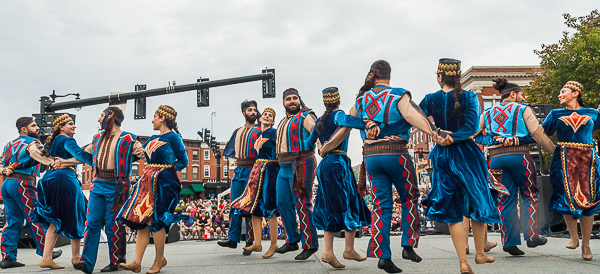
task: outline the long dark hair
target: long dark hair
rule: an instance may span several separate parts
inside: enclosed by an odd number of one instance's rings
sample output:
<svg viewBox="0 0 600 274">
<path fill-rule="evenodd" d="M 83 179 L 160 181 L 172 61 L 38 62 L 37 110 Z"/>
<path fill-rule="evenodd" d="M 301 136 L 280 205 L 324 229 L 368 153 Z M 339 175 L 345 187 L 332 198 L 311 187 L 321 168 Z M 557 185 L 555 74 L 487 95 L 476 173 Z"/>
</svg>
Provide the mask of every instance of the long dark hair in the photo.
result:
<svg viewBox="0 0 600 274">
<path fill-rule="evenodd" d="M 453 87 L 455 92 L 453 97 L 455 101 L 454 107 L 455 113 L 457 116 L 461 116 L 462 114 L 460 99 L 463 93 L 462 89 L 462 85 L 460 82 L 460 76 L 449 76 L 442 73 L 442 83 L 450 87 Z"/>
<path fill-rule="evenodd" d="M 337 102 L 329 104 L 325 104 L 326 109 L 322 116 L 321 116 L 319 121 L 315 126 L 315 130 L 320 133 L 324 128 L 324 121 L 327 121 L 331 112 L 339 107 L 340 102 L 338 100 Z"/>
<path fill-rule="evenodd" d="M 582 92 L 580 91 L 578 91 L 579 94 L 578 95 L 576 99 L 577 99 L 578 104 L 582 107 L 586 107 L 586 106 L 583 101 L 582 94 Z M 571 89 L 573 93 L 575 91 Z"/>
<path fill-rule="evenodd" d="M 72 120 L 69 120 L 65 122 L 60 124 L 54 129 L 53 130 L 51 135 L 46 139 L 45 144 L 46 144 L 44 149 L 42 151 L 42 155 L 46 156 L 50 156 L 50 155 L 49 149 L 51 149 L 53 141 L 61 132 L 60 126 L 64 126 L 63 125 Z"/>
<path fill-rule="evenodd" d="M 369 72 L 366 77 L 364 85 L 360 89 L 357 98 L 359 97 L 367 91 L 371 89 L 375 86 L 375 80 L 386 79 L 390 79 L 391 67 L 387 61 L 383 60 L 378 60 L 373 63 Z"/>
</svg>

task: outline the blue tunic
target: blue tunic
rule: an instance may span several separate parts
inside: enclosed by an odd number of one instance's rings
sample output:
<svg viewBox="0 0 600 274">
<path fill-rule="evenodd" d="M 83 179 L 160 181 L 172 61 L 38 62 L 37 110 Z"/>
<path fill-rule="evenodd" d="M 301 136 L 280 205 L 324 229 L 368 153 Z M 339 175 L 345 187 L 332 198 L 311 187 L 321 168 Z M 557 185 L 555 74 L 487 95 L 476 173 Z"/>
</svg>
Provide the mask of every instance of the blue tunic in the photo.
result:
<svg viewBox="0 0 600 274">
<path fill-rule="evenodd" d="M 87 202 L 80 185 L 75 168 L 68 168 L 64 169 L 47 171 L 37 186 L 38 200 L 33 218 L 35 222 L 39 223 L 47 228 L 50 224 L 54 224 L 57 228 L 55 233 L 59 233 L 68 238 L 73 239 L 83 239 L 86 219 Z M 75 158 L 80 161 L 90 165 L 92 164 L 92 155 L 87 153 L 79 147 L 74 139 L 65 135 L 58 135 L 53 141 L 48 153 L 53 157 L 59 157 L 63 159 Z"/>
<path fill-rule="evenodd" d="M 551 164 L 550 180 L 553 188 L 553 194 L 550 201 L 549 210 L 555 210 L 564 215 L 571 215 L 576 219 L 586 216 L 590 216 L 599 211 L 600 195 L 598 195 L 600 182 L 599 160 L 592 136 L 594 129 L 600 129 L 600 115 L 598 111 L 591 108 L 582 107 L 577 110 L 570 110 L 565 108 L 552 110 L 542 125 L 548 136 L 556 132 L 558 141 Z"/>
<path fill-rule="evenodd" d="M 476 93 L 464 90 L 460 100 L 462 115 L 456 116 L 454 108 L 454 90 L 447 93 L 441 90 L 427 95 L 419 105 L 426 116 L 432 116 L 437 127 L 452 132 L 450 136 L 454 139 L 454 144 L 447 146 L 436 145 L 431 151 L 429 157 L 432 163 L 433 170 L 432 179 L 432 187 L 425 202 L 427 206 L 427 218 L 434 221 L 444 223 L 457 223 L 462 222 L 464 216 L 483 223 L 500 223 L 500 216 L 494 204 L 488 185 L 488 176 L 486 160 L 481 150 L 473 140 L 469 138 L 478 131 L 480 118 L 480 106 Z"/>
<path fill-rule="evenodd" d="M 321 160 L 317 168 L 317 178 L 319 182 L 319 186 L 316 194 L 313 218 L 317 229 L 335 233 L 343 230 L 348 231 L 365 226 L 369 226 L 371 221 L 371 214 L 365 202 L 360 196 L 357 191 L 357 183 L 351 166 L 351 162 L 346 154 L 348 147 L 348 136 L 336 149 L 335 149 Z M 331 139 L 339 126 L 334 122 L 337 114 L 344 114 L 343 110 L 336 110 L 331 112 L 326 121 L 323 121 L 324 129 L 319 133 L 315 128 L 310 136 L 313 142 L 318 139 L 322 144 Z M 320 117 L 317 122 L 321 121 Z"/>
<path fill-rule="evenodd" d="M 151 136 L 144 145 L 147 164 L 144 170 L 144 174 L 134 186 L 131 195 L 119 213 L 117 220 L 123 223 L 134 230 L 144 229 L 149 226 L 151 231 L 155 232 L 168 227 L 171 224 L 187 218 L 188 217 L 174 213 L 178 202 L 181 189 L 181 183 L 177 174 L 177 171 L 181 170 L 187 166 L 189 161 L 187 155 L 185 146 L 179 134 L 173 132 L 169 132 L 164 134 Z M 144 203 L 143 198 L 150 193 L 144 191 L 154 191 L 154 201 L 148 205 L 153 208 L 148 211 L 147 207 L 139 203 Z M 150 218 L 143 218 L 143 215 Z M 143 222 L 139 222 L 142 218 Z"/>
<path fill-rule="evenodd" d="M 261 147 L 257 150 L 256 161 L 250 174 L 247 185 L 242 195 L 232 201 L 232 208 L 238 209 L 258 217 L 271 217 L 277 211 L 276 190 L 276 186 L 277 178 L 280 168 L 279 164 L 276 159 L 276 129 L 270 128 L 259 134 L 256 143 L 260 143 L 264 142 Z"/>
</svg>

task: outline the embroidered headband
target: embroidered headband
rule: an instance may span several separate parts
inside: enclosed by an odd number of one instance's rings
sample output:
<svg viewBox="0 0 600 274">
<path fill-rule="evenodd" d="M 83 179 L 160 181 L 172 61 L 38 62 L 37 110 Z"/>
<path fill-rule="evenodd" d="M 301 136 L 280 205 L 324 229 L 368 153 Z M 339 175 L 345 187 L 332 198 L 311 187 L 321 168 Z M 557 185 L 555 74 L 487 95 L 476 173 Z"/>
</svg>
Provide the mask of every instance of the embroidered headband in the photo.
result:
<svg viewBox="0 0 600 274">
<path fill-rule="evenodd" d="M 17 127 L 20 131 L 20 128 L 25 127 L 26 127 L 35 121 L 34 117 L 30 117 L 32 118 L 18 125 L 17 126 Z"/>
<path fill-rule="evenodd" d="M 160 117 L 165 117 L 166 119 L 175 120 L 176 116 L 177 116 L 177 112 L 173 109 L 164 105 L 160 105 L 158 109 L 156 110 L 155 114 L 159 116 Z"/>
<path fill-rule="evenodd" d="M 389 79 L 391 74 L 391 72 L 389 71 L 380 70 L 371 68 L 370 70 L 370 74 L 371 72 L 375 74 L 375 78 L 380 79 Z"/>
<path fill-rule="evenodd" d="M 253 107 L 257 108 L 257 105 L 256 101 L 252 100 L 250 101 L 247 100 L 243 102 L 241 108 L 243 114 L 247 108 L 251 106 L 255 106 Z"/>
<path fill-rule="evenodd" d="M 515 87 L 511 88 L 505 89 L 501 91 L 501 95 L 503 95 L 507 93 L 513 92 L 513 91 L 517 93 L 522 91 L 522 88 L 520 87 Z"/>
<path fill-rule="evenodd" d="M 56 129 L 61 125 L 68 123 L 69 121 L 73 121 L 72 117 L 67 113 L 63 114 L 53 120 L 53 125 L 54 129 Z"/>
<path fill-rule="evenodd" d="M 564 86 L 563 88 L 568 88 L 572 90 L 573 91 L 577 91 L 581 93 L 584 89 L 583 85 L 581 83 L 574 81 L 568 81 Z"/>
<path fill-rule="evenodd" d="M 330 87 L 328 88 L 327 88 L 322 91 L 323 97 L 323 102 L 326 104 L 332 104 L 340 101 L 340 97 L 338 88 L 336 87 Z"/>
<path fill-rule="evenodd" d="M 292 88 L 290 88 L 286 89 L 283 93 L 283 101 L 285 101 L 286 97 L 290 96 L 291 95 L 295 95 L 299 97 L 300 97 L 298 91 L 296 89 Z"/>
<path fill-rule="evenodd" d="M 460 69 L 461 61 L 459 60 L 447 58 L 439 59 L 439 63 L 437 73 L 439 74 L 443 74 L 449 76 L 460 76 L 461 74 L 461 67 Z"/>
<path fill-rule="evenodd" d="M 272 114 L 273 115 L 273 119 L 275 119 L 276 114 L 274 109 L 269 107 L 268 107 L 264 109 L 263 113 L 267 113 L 268 112 Z"/>
</svg>

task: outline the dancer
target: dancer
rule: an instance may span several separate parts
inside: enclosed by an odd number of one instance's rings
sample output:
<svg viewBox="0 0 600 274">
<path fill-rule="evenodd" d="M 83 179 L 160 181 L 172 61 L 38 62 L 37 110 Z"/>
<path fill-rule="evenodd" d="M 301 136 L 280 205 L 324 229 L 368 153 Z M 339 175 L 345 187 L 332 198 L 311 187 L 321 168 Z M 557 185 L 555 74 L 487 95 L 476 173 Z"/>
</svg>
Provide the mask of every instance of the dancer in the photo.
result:
<svg viewBox="0 0 600 274">
<path fill-rule="evenodd" d="M 316 195 L 313 216 L 316 228 L 324 231 L 325 249 L 321 259 L 335 268 L 344 268 L 345 266 L 338 261 L 333 252 L 333 245 L 334 233 L 345 230 L 345 248 L 343 254 L 343 259 L 363 261 L 367 258 L 359 255 L 354 248 L 354 241 L 356 230 L 369 225 L 371 220 L 367 205 L 357 191 L 356 180 L 352 169 L 351 162 L 346 153 L 348 149 L 348 136 L 346 136 L 337 147 L 327 152 L 320 150 L 323 158 L 317 168 L 317 178 L 319 182 L 319 187 Z M 337 142 L 331 139 L 338 128 L 334 120 L 338 113 L 344 115 L 343 111 L 339 110 L 340 98 L 338 88 L 332 87 L 323 90 L 323 99 L 326 109 L 325 113 L 316 121 L 316 126 L 311 135 L 311 140 L 324 144 L 328 142 Z"/>
<path fill-rule="evenodd" d="M 475 263 L 480 264 L 494 262 L 494 258 L 486 255 L 484 251 L 486 223 L 500 223 L 500 217 L 496 208 L 488 187 L 489 177 L 485 158 L 481 150 L 470 137 L 478 131 L 480 108 L 477 96 L 474 92 L 462 90 L 460 80 L 460 61 L 453 59 L 440 59 L 437 73 L 438 83 L 442 89 L 437 92 L 427 95 L 420 104 L 424 113 L 434 119 L 436 125 L 447 132 L 446 141 L 440 145 L 436 145 L 431 151 L 429 157 L 433 166 L 432 187 L 425 202 L 427 206 L 427 218 L 433 221 L 449 224 L 450 231 L 456 251 L 459 257 L 461 273 L 473 273 L 468 263 L 466 255 L 465 234 L 462 226 L 463 216 L 468 217 L 472 220 L 472 227 L 476 250 Z"/>
<path fill-rule="evenodd" d="M 374 196 L 371 227 L 372 233 L 366 256 L 379 258 L 378 267 L 389 273 L 398 273 L 403 271 L 395 265 L 391 259 L 390 237 L 391 219 L 393 208 L 393 185 L 396 189 L 402 202 L 402 228 L 403 232 L 401 244 L 403 248 L 402 257 L 417 263 L 422 260 L 413 249 L 418 246 L 419 238 L 419 232 L 417 182 L 413 161 L 408 152 L 406 146 L 410 131 L 413 126 L 434 137 L 434 140 L 438 140 L 437 130 L 412 101 L 410 92 L 404 89 L 390 87 L 391 67 L 387 61 L 379 60 L 372 64 L 364 84 L 361 88 L 354 107 L 350 111 L 349 115 L 366 121 L 366 123 L 357 123 L 350 117 L 343 119 L 336 118 L 336 123 L 342 126 L 360 128 L 364 144 L 363 154 L 364 158 L 358 184 L 359 194 L 366 195 L 366 184 L 365 171 L 369 173 L 369 179 L 372 183 L 372 192 Z M 321 153 L 327 153 L 331 147 L 336 147 L 339 142 L 329 142 L 321 149 Z M 349 128 L 344 128 L 336 134 L 349 134 Z M 335 135 L 332 139 L 339 140 Z M 377 133 L 381 127 L 381 134 Z"/>
<path fill-rule="evenodd" d="M 254 233 L 254 243 L 250 246 L 243 249 L 249 252 L 255 251 L 259 252 L 262 251 L 261 239 L 262 235 L 262 217 L 267 218 L 270 231 L 270 237 L 271 243 L 269 249 L 262 257 L 268 258 L 273 256 L 277 247 L 277 218 L 275 214 L 277 211 L 276 194 L 276 187 L 277 177 L 280 167 L 276 159 L 276 129 L 272 128 L 275 117 L 275 111 L 271 108 L 266 108 L 260 117 L 260 134 L 254 145 L 256 152 L 256 161 L 249 177 L 248 183 L 242 195 L 236 199 L 232 201 L 232 209 L 240 210 L 252 215 L 252 223 L 255 228 Z"/>
<path fill-rule="evenodd" d="M 172 224 L 188 218 L 174 213 L 175 209 L 179 201 L 179 196 L 181 189 L 181 184 L 177 172 L 188 166 L 188 160 L 186 148 L 179 133 L 176 121 L 177 112 L 171 106 L 161 105 L 155 113 L 152 122 L 154 130 L 159 130 L 161 134 L 151 136 L 144 145 L 147 163 L 144 168 L 144 174 L 134 186 L 130 196 L 118 214 L 117 220 L 132 229 L 137 231 L 135 258 L 130 264 L 120 263 L 120 267 L 137 273 L 141 271 L 141 262 L 152 232 L 156 253 L 154 263 L 147 273 L 157 273 L 168 264 L 163 252 L 166 241 L 166 229 Z"/>
<path fill-rule="evenodd" d="M 2 259 L 0 263 L 0 268 L 4 269 L 25 266 L 23 263 L 17 262 L 17 252 L 18 242 L 25 219 L 34 241 L 37 255 L 42 256 L 44 248 L 45 232 L 40 224 L 32 223 L 29 214 L 34 210 L 34 206 L 37 200 L 37 193 L 35 188 L 36 178 L 39 174 L 40 164 L 51 165 L 55 160 L 41 156 L 37 147 L 41 145 L 39 139 L 39 127 L 33 117 L 22 117 L 16 120 L 16 126 L 19 132 L 19 137 L 9 142 L 4 148 L 0 165 L 0 174 L 5 176 L 1 189 L 1 196 L 3 200 L 6 219 L 6 224 L 2 231 L 1 245 Z M 53 251 L 52 260 L 62 255 L 62 250 Z"/>
<path fill-rule="evenodd" d="M 519 214 L 522 218 L 524 238 L 527 242 L 527 246 L 531 248 L 546 244 L 547 239 L 539 235 L 538 226 L 538 193 L 536 171 L 535 165 L 530 155 L 527 139 L 532 139 L 543 147 L 546 151 L 553 152 L 555 147 L 551 140 L 545 134 L 531 107 L 523 103 L 524 98 L 522 89 L 516 84 L 508 82 L 506 78 L 495 78 L 493 87 L 500 92 L 502 101 L 499 105 L 489 108 L 481 115 L 479 132 L 475 137 L 475 141 L 488 147 L 490 157 L 488 165 L 492 173 L 508 191 L 510 195 L 500 195 L 498 205 L 502 217 L 501 232 L 504 251 L 514 256 L 526 254 L 516 246 L 521 244 L 519 222 Z M 520 215 L 517 208 L 520 195 L 523 199 Z"/>
<path fill-rule="evenodd" d="M 297 90 L 290 87 L 283 92 L 283 104 L 286 111 L 286 117 L 280 121 L 277 131 L 277 157 L 281 167 L 277 181 L 277 202 L 287 235 L 286 243 L 275 251 L 281 254 L 300 249 L 297 244 L 301 239 L 303 251 L 295 257 L 295 260 L 306 260 L 318 250 L 318 239 L 313 221 L 311 201 L 312 187 L 316 163 L 314 152 L 315 143 L 310 141 L 310 135 L 315 124 L 316 118 L 315 114 L 304 105 Z M 301 236 L 297 230 L 296 212 L 300 221 Z"/>
<path fill-rule="evenodd" d="M 107 241 L 109 253 L 109 264 L 100 270 L 102 272 L 110 272 L 118 270 L 118 264 L 126 262 L 126 231 L 124 225 L 116 222 L 117 214 L 128 196 L 132 163 L 137 160 L 144 157 L 144 149 L 142 145 L 133 134 L 121 130 L 121 125 L 124 118 L 122 110 L 117 107 L 109 107 L 102 112 L 98 121 L 101 126 L 102 132 L 95 135 L 91 144 L 85 147 L 86 152 L 93 155 L 93 165 L 95 176 L 89 198 L 86 229 L 81 260 L 73 266 L 86 273 L 92 273 L 96 262 L 102 225 L 106 228 Z"/>
<path fill-rule="evenodd" d="M 245 120 L 245 125 L 239 128 L 234 131 L 224 150 L 223 155 L 227 157 L 235 158 L 237 166 L 234 171 L 234 175 L 231 181 L 231 191 L 230 196 L 232 201 L 239 198 L 242 194 L 247 185 L 248 179 L 255 162 L 256 152 L 254 145 L 260 134 L 260 129 L 255 122 L 259 114 L 256 101 L 251 101 L 245 100 L 241 105 L 241 110 Z M 253 229 L 252 222 L 249 220 L 251 215 L 243 213 L 236 209 L 231 209 L 229 213 L 230 224 L 227 240 L 222 240 L 217 242 L 218 246 L 233 248 L 237 248 L 237 244 L 241 241 L 241 233 L 242 217 L 246 218 L 246 242 L 245 247 L 250 247 L 253 243 Z M 250 256 L 251 252 L 244 249 L 242 254 Z"/>
<path fill-rule="evenodd" d="M 71 240 L 72 258 L 71 263 L 74 264 L 80 261 L 80 241 L 84 235 L 86 216 L 87 202 L 80 185 L 75 167 L 61 166 L 60 159 L 53 167 L 62 169 L 47 171 L 37 186 L 38 199 L 33 215 L 33 222 L 40 223 L 47 228 L 43 257 L 39 264 L 41 268 L 60 269 L 65 267 L 57 264 L 52 260 L 52 252 L 59 233 Z M 74 121 L 69 114 L 64 114 L 54 119 L 53 123 L 54 129 L 51 136 L 46 141 L 46 145 L 43 154 L 48 157 L 57 157 L 61 159 L 68 159 L 75 158 L 77 163 L 91 164 L 92 157 L 78 146 L 73 136 L 76 128 Z"/>
<path fill-rule="evenodd" d="M 590 247 L 590 240 L 593 223 L 594 214 L 600 210 L 600 160 L 597 153 L 592 136 L 594 129 L 600 129 L 600 114 L 597 110 L 585 107 L 582 97 L 583 85 L 574 81 L 568 81 L 561 90 L 558 99 L 565 108 L 552 110 L 548 115 L 542 126 L 549 136 L 556 131 L 558 143 L 552 159 L 551 166 L 550 180 L 553 188 L 553 193 L 549 205 L 549 210 L 555 210 L 563 215 L 572 240 L 566 247 L 570 249 L 576 249 L 579 245 L 579 239 L 577 227 L 577 219 L 580 223 L 582 236 L 582 258 L 590 261 L 593 257 Z"/>
</svg>

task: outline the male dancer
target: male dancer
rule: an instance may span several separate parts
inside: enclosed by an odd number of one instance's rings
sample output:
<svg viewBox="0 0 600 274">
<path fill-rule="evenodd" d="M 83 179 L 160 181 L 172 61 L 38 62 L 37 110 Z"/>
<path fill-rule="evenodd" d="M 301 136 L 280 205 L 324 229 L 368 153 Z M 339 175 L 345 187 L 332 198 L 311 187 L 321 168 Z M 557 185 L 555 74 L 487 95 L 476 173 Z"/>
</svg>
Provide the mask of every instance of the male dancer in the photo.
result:
<svg viewBox="0 0 600 274">
<path fill-rule="evenodd" d="M 101 270 L 101 272 L 110 272 L 118 270 L 119 263 L 126 263 L 126 231 L 124 226 L 115 221 L 118 212 L 128 196 L 132 163 L 136 160 L 145 157 L 143 147 L 134 134 L 122 131 L 121 127 L 124 116 L 122 110 L 117 107 L 108 107 L 102 112 L 98 121 L 101 125 L 102 132 L 95 135 L 91 144 L 85 147 L 85 151 L 93 155 L 93 165 L 95 176 L 89 198 L 86 229 L 84 236 L 84 244 L 81 258 L 79 263 L 74 264 L 75 268 L 86 273 L 92 273 L 96 262 L 102 225 L 105 224 L 110 263 Z"/>
<path fill-rule="evenodd" d="M 25 219 L 31 231 L 36 248 L 36 254 L 42 257 L 45 240 L 45 232 L 39 223 L 30 223 L 29 213 L 33 211 L 37 199 L 37 195 L 35 186 L 41 163 L 32 158 L 32 153 L 38 153 L 37 146 L 42 146 L 39 142 L 39 128 L 33 117 L 22 117 L 17 119 L 16 126 L 19 132 L 19 137 L 9 142 L 4 148 L 0 166 L 0 173 L 5 176 L 1 189 L 1 195 L 4 202 L 5 209 L 6 223 L 2 232 L 1 245 L 2 260 L 0 264 L 1 269 L 25 266 L 16 260 L 18 243 L 22 230 Z M 53 259 L 57 258 L 62 254 L 62 250 L 53 252 Z M 42 163 L 46 165 L 53 164 L 51 160 L 47 159 Z M 40 161 L 41 155 L 37 155 Z"/>
<path fill-rule="evenodd" d="M 540 125 L 531 107 L 524 103 L 523 90 L 517 85 L 509 82 L 504 78 L 493 79 L 495 88 L 500 91 L 502 101 L 499 105 L 489 108 L 481 115 L 480 130 L 475 139 L 478 143 L 487 145 L 490 157 L 488 164 L 491 172 L 508 191 L 511 195 L 500 195 L 498 205 L 502 220 L 501 231 L 504 251 L 514 256 L 526 254 L 516 246 L 521 244 L 520 238 L 519 217 L 517 206 L 520 192 L 522 199 L 522 207 L 523 231 L 527 246 L 531 248 L 546 244 L 547 239 L 539 235 L 537 218 L 538 210 L 538 191 L 535 165 L 531 157 L 527 143 L 538 142 L 547 152 L 553 152 L 555 147 Z"/>
<path fill-rule="evenodd" d="M 427 134 L 434 136 L 436 142 L 445 140 L 438 139 L 437 130 L 424 115 L 418 106 L 412 102 L 410 92 L 401 88 L 393 88 L 389 86 L 391 67 L 387 61 L 380 60 L 373 63 L 364 85 L 361 89 L 355 105 L 350 111 L 349 115 L 366 121 L 366 123 L 357 123 L 350 117 L 342 118 L 336 116 L 336 123 L 343 127 L 321 149 L 321 155 L 325 154 L 339 145 L 349 133 L 349 127 L 360 128 L 362 137 L 364 141 L 364 160 L 359 178 L 358 187 L 360 193 L 364 195 L 366 179 L 364 171 L 368 171 L 374 197 L 372 216 L 372 234 L 367 251 L 367 256 L 380 258 L 378 267 L 389 273 L 398 273 L 402 271 L 391 261 L 390 237 L 391 219 L 393 211 L 393 195 L 392 184 L 396 189 L 402 202 L 402 244 L 403 248 L 402 257 L 417 263 L 422 260 L 413 249 L 418 246 L 419 239 L 418 200 L 418 188 L 414 164 L 406 146 L 410 131 L 413 126 Z M 380 129 L 381 133 L 374 133 Z"/>
<path fill-rule="evenodd" d="M 239 128 L 234 131 L 224 150 L 223 155 L 227 157 L 236 158 L 237 167 L 234 171 L 234 176 L 231 180 L 231 189 L 230 196 L 232 201 L 241 196 L 246 187 L 249 177 L 255 161 L 256 151 L 254 148 L 254 144 L 260 134 L 260 128 L 255 123 L 259 114 L 256 101 L 252 100 L 247 100 L 241 103 L 241 110 L 245 120 L 245 125 Z M 246 247 L 252 245 L 253 239 L 252 223 L 250 220 L 250 215 L 243 215 L 241 211 L 232 208 L 230 211 L 230 226 L 228 240 L 223 240 L 216 242 L 223 247 L 236 248 L 241 239 L 241 231 L 242 217 L 246 217 Z M 251 251 L 242 250 L 244 255 L 250 255 Z"/>
<path fill-rule="evenodd" d="M 277 181 L 277 202 L 287 235 L 286 243 L 274 251 L 281 254 L 299 249 L 298 242 L 302 239 L 303 251 L 294 260 L 306 260 L 318 250 L 318 238 L 312 217 L 311 196 L 316 167 L 316 161 L 314 155 L 315 143 L 310 141 L 310 135 L 315 125 L 316 117 L 314 113 L 304 105 L 297 90 L 292 87 L 283 92 L 283 105 L 286 111 L 286 117 L 282 119 L 277 128 L 277 157 L 281 167 Z M 296 212 L 300 221 L 301 238 L 297 230 Z"/>
</svg>

